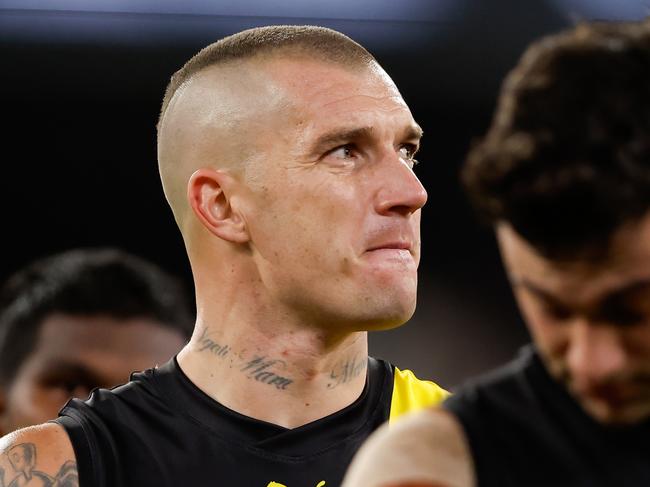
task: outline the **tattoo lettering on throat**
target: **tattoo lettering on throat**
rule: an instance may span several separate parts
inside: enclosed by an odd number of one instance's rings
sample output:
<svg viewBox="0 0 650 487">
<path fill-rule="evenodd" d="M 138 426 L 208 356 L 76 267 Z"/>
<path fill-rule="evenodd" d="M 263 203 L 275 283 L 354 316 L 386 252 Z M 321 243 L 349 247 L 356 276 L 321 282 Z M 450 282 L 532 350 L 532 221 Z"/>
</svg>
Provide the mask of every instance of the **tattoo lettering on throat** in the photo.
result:
<svg viewBox="0 0 650 487">
<path fill-rule="evenodd" d="M 66 461 L 53 476 L 47 473 L 37 469 L 37 449 L 33 443 L 22 443 L 11 446 L 2 457 L 2 466 L 0 466 L 0 487 L 79 487 L 78 473 L 76 463 L 71 460 Z M 13 475 L 7 476 L 7 472 L 10 464 Z M 9 483 L 5 482 L 10 478 Z"/>
<path fill-rule="evenodd" d="M 336 365 L 330 373 L 330 381 L 327 385 L 327 389 L 332 389 L 342 384 L 348 383 L 360 375 L 361 373 L 366 371 L 367 365 L 367 357 L 360 358 L 356 356 L 351 359 L 344 360 L 336 364 Z"/>
<path fill-rule="evenodd" d="M 199 345 L 200 343 L 199 352 L 208 351 L 218 357 L 222 358 L 227 356 L 231 350 L 229 346 L 225 345 L 219 344 L 207 336 L 206 330 L 204 328 L 202 335 L 199 339 Z"/>
<path fill-rule="evenodd" d="M 265 357 L 257 357 L 243 364 L 241 371 L 246 373 L 247 377 L 269 385 L 274 385 L 278 390 L 285 390 L 293 381 L 293 380 L 278 374 L 276 367 L 286 368 L 286 363 L 281 360 L 268 359 Z"/>
<path fill-rule="evenodd" d="M 204 329 L 202 334 L 198 340 L 198 352 L 203 352 L 208 353 L 221 359 L 229 358 L 230 368 L 235 367 L 245 374 L 247 378 L 252 379 L 258 382 L 272 386 L 279 390 L 286 390 L 288 386 L 295 381 L 279 372 L 287 368 L 287 364 L 283 360 L 271 359 L 265 356 L 255 356 L 251 359 L 244 357 L 242 353 L 236 353 L 229 345 L 217 342 L 208 336 L 207 331 Z"/>
</svg>

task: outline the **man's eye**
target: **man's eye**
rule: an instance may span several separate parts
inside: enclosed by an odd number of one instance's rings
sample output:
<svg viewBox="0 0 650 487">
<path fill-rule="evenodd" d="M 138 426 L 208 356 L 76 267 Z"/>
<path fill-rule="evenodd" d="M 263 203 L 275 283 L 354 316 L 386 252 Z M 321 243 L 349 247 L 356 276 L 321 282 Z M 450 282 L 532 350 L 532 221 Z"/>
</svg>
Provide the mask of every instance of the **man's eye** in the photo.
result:
<svg viewBox="0 0 650 487">
<path fill-rule="evenodd" d="M 571 311 L 567 308 L 563 306 L 559 305 L 546 305 L 544 309 L 546 315 L 551 318 L 555 321 L 565 321 L 569 319 L 572 315 Z"/>
<path fill-rule="evenodd" d="M 51 379 L 44 382 L 45 386 L 53 389 L 57 389 L 65 391 L 67 393 L 71 394 L 79 385 L 77 381 L 68 380 L 64 379 Z"/>
<path fill-rule="evenodd" d="M 643 312 L 629 308 L 623 305 L 612 304 L 604 306 L 600 313 L 599 319 L 606 322 L 621 326 L 632 326 L 645 322 L 645 316 Z"/>
<path fill-rule="evenodd" d="M 329 152 L 328 155 L 341 159 L 349 159 L 355 155 L 355 147 L 351 144 L 348 144 L 341 146 L 334 149 Z"/>
<path fill-rule="evenodd" d="M 417 151 L 417 146 L 410 144 L 403 144 L 399 149 L 400 157 L 405 161 L 412 167 L 419 163 L 414 157 Z"/>
<path fill-rule="evenodd" d="M 542 316 L 546 319 L 559 324 L 559 323 L 568 321 L 573 315 L 573 311 L 567 306 L 562 303 L 550 298 L 546 298 L 538 295 L 533 295 L 531 298 L 536 314 Z"/>
</svg>

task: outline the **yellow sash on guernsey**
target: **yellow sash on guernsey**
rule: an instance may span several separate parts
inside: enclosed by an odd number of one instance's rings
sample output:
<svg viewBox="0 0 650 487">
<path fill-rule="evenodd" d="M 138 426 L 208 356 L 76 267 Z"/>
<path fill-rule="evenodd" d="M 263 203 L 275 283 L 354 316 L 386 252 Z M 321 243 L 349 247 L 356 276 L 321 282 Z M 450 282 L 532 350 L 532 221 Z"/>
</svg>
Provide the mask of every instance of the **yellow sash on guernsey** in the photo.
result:
<svg viewBox="0 0 650 487">
<path fill-rule="evenodd" d="M 389 419 L 389 423 L 393 421 L 404 414 L 428 407 L 440 404 L 443 400 L 449 396 L 449 393 L 433 382 L 418 379 L 410 370 L 406 370 L 402 371 L 397 368 L 395 368 L 393 389 Z M 286 487 L 285 485 L 277 482 L 270 482 L 266 487 Z M 320 481 L 316 487 L 327 487 L 326 481 Z"/>
<path fill-rule="evenodd" d="M 394 381 L 389 420 L 391 423 L 399 417 L 407 413 L 439 404 L 450 395 L 449 393 L 433 382 L 418 379 L 410 370 L 402 371 L 395 367 Z"/>
</svg>

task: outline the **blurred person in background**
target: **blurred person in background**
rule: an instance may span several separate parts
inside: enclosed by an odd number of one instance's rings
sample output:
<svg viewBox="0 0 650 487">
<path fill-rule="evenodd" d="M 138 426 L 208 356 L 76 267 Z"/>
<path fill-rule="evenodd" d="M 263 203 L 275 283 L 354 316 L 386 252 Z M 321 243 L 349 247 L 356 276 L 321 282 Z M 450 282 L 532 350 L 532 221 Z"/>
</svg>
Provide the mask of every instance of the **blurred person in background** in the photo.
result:
<svg viewBox="0 0 650 487">
<path fill-rule="evenodd" d="M 92 390 L 98 387 L 108 388 L 125 382 L 133 371 L 140 371 L 165 362 L 179 351 L 188 340 L 192 329 L 193 319 L 185 291 L 177 280 L 153 264 L 117 249 L 78 249 L 35 261 L 9 278 L 0 292 L 0 430 L 5 434 L 23 427 L 42 423 L 55 418 L 63 405 L 71 397 L 86 399 Z"/>
<path fill-rule="evenodd" d="M 495 117 L 486 138 L 469 153 L 462 178 L 480 214 L 494 226 L 506 270 L 535 345 L 527 346 L 513 362 L 463 386 L 438 410 L 428 410 L 374 436 L 361 451 L 346 478 L 345 487 L 586 486 L 637 487 L 650 484 L 650 23 L 586 23 L 566 32 L 545 38 L 530 47 L 504 84 Z"/>
<path fill-rule="evenodd" d="M 337 487 L 356 449 L 380 424 L 413 409 L 439 403 L 448 395 L 441 387 L 368 355 L 367 332 L 403 325 L 415 311 L 420 250 L 420 212 L 428 196 L 413 170 L 422 132 L 392 80 L 367 50 L 341 33 L 314 26 L 273 26 L 240 32 L 204 48 L 173 75 L 164 98 L 158 128 L 158 160 L 164 191 L 185 242 L 194 278 L 198 314 L 192 339 L 173 361 L 133 377 L 129 383 L 112 390 L 96 390 L 88 401 L 71 400 L 56 422 L 20 431 L 2 440 L 2 451 L 35 452 L 34 468 L 57 479 L 77 471 L 81 486 L 221 485 L 251 487 Z M 24 476 L 14 467 L 14 480 Z"/>
</svg>

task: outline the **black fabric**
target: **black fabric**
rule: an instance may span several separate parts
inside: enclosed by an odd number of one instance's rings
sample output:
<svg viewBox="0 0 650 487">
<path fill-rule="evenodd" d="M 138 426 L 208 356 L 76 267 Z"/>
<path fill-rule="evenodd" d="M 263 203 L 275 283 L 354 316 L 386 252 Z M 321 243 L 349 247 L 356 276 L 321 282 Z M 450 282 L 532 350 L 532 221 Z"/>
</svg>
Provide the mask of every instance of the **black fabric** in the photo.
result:
<svg viewBox="0 0 650 487">
<path fill-rule="evenodd" d="M 370 358 L 366 385 L 362 395 L 350 406 L 334 414 L 298 428 L 290 429 L 243 416 L 221 405 L 199 390 L 184 374 L 175 359 L 161 367 L 132 375 L 130 383 L 110 390 L 95 390 L 87 402 L 73 399 L 63 408 L 57 421 L 69 434 L 77 460 L 81 487 L 175 487 L 182 486 L 267 487 L 272 481 L 288 487 L 338 487 L 352 457 L 367 436 L 389 417 L 394 370 L 389 363 Z"/>
<path fill-rule="evenodd" d="M 479 487 L 536 486 L 635 487 L 650 486 L 650 421 L 632 427 L 615 429 L 602 426 L 588 416 L 563 388 L 550 377 L 533 347 L 524 347 L 518 358 L 506 366 L 462 387 L 458 392 L 444 403 L 444 407 L 456 416 L 464 428 L 472 452 Z"/>
</svg>

